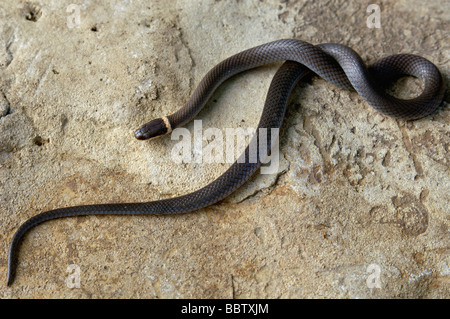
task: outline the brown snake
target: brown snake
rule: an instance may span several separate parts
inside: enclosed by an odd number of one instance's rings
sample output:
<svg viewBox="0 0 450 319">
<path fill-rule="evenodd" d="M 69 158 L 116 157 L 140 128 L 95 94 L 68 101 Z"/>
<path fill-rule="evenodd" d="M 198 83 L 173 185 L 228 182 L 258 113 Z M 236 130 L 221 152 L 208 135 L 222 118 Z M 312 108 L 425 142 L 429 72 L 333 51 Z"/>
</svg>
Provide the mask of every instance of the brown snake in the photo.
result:
<svg viewBox="0 0 450 319">
<path fill-rule="evenodd" d="M 442 101 L 444 92 L 444 84 L 442 76 L 434 64 L 419 56 L 407 54 L 392 55 L 379 60 L 367 69 L 358 54 L 348 47 L 333 43 L 314 45 L 299 40 L 285 39 L 264 44 L 239 53 L 219 63 L 207 73 L 185 105 L 173 114 L 153 120 L 137 129 L 134 136 L 139 139 L 155 138 L 168 133 L 192 120 L 205 105 L 217 87 L 223 82 L 232 76 L 243 71 L 273 62 L 286 61 L 276 73 L 271 83 L 257 131 L 262 128 L 280 128 L 282 123 L 290 94 L 295 85 L 311 71 L 330 82 L 342 88 L 357 91 L 366 102 L 380 112 L 388 116 L 404 120 L 414 120 L 428 115 L 434 111 Z M 45 221 L 58 218 L 85 215 L 98 215 L 174 214 L 191 212 L 218 202 L 233 192 L 248 180 L 260 168 L 262 158 L 268 154 L 272 143 L 269 134 L 266 152 L 258 153 L 256 163 L 248 161 L 250 148 L 245 149 L 245 163 L 235 162 L 227 171 L 205 187 L 191 193 L 178 197 L 148 202 L 88 205 L 61 208 L 41 213 L 29 219 L 20 226 L 12 238 L 8 255 L 7 286 L 14 280 L 18 250 L 21 240 L 27 231 Z M 409 100 L 398 99 L 385 92 L 387 85 L 393 81 L 405 75 L 417 77 L 424 83 L 424 89 L 420 96 Z"/>
</svg>

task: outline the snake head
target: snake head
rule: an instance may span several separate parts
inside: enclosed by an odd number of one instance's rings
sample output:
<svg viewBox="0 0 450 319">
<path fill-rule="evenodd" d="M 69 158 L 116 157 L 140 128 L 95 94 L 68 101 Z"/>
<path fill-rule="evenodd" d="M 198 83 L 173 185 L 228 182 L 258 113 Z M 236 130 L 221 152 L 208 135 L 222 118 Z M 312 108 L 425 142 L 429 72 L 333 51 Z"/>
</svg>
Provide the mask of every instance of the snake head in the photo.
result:
<svg viewBox="0 0 450 319">
<path fill-rule="evenodd" d="M 135 137 L 140 140 L 152 139 L 170 133 L 171 130 L 169 121 L 165 118 L 159 118 L 151 121 L 143 125 L 137 129 L 134 133 Z"/>
</svg>

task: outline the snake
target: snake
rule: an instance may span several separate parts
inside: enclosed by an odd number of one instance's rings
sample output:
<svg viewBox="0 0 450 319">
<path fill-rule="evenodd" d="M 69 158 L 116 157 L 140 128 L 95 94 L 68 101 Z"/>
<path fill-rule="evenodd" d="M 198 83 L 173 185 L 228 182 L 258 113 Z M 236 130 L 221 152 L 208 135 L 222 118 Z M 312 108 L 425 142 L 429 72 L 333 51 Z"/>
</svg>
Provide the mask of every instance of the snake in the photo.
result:
<svg viewBox="0 0 450 319">
<path fill-rule="evenodd" d="M 216 89 L 227 79 L 244 71 L 272 63 L 282 63 L 272 79 L 265 100 L 262 113 L 256 130 L 281 128 L 291 93 L 298 83 L 315 74 L 340 88 L 357 92 L 369 105 L 382 114 L 400 120 L 415 120 L 429 115 L 435 111 L 442 102 L 444 94 L 444 80 L 438 68 L 430 61 L 420 56 L 411 54 L 397 54 L 384 57 L 367 67 L 360 56 L 350 47 L 336 43 L 324 43 L 315 45 L 296 39 L 281 39 L 250 48 L 225 59 L 207 72 L 184 105 L 172 114 L 151 120 L 134 131 L 134 136 L 139 140 L 147 140 L 157 138 L 167 134 L 191 121 L 207 104 Z M 243 153 L 244 161 L 236 161 L 219 177 L 200 189 L 181 196 L 153 201 L 129 203 L 111 203 L 63 207 L 40 213 L 22 223 L 13 236 L 9 246 L 7 268 L 7 286 L 11 285 L 15 279 L 20 244 L 26 233 L 43 222 L 59 218 L 89 215 L 140 215 L 189 213 L 214 204 L 222 200 L 235 191 L 252 177 L 270 152 L 273 139 L 272 135 L 268 135 L 265 149 L 257 148 L 256 160 L 250 161 L 250 150 L 248 144 Z M 388 94 L 388 86 L 405 75 L 415 77 L 423 83 L 421 94 L 411 99 L 401 99 Z"/>
</svg>

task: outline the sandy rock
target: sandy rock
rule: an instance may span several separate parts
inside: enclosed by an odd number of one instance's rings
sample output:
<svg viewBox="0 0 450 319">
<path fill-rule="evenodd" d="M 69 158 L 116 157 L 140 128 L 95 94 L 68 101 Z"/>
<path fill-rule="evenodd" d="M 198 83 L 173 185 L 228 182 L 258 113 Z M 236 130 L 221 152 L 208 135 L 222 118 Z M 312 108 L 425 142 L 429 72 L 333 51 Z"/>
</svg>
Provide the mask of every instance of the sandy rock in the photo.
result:
<svg viewBox="0 0 450 319">
<path fill-rule="evenodd" d="M 291 99 L 280 141 L 280 167 L 274 175 L 258 175 L 224 202 L 190 214 L 178 216 L 121 216 L 68 218 L 45 223 L 30 231 L 21 247 L 17 277 L 11 288 L 0 282 L 0 298 L 402 298 L 449 298 L 449 235 L 450 141 L 448 96 L 440 109 L 431 116 L 411 123 L 383 117 L 364 102 L 356 93 L 342 90 L 317 77 L 298 86 Z M 0 278 L 6 278 L 7 248 L 15 230 L 28 218 L 48 209 L 81 204 L 144 201 L 173 197 L 196 190 L 218 177 L 230 164 L 173 163 L 170 155 L 177 142 L 168 136 L 154 141 L 137 141 L 131 133 L 141 124 L 179 109 L 208 70 L 226 57 L 258 44 L 282 38 L 296 38 L 314 43 L 335 42 L 353 47 L 368 64 L 388 55 L 404 52 L 421 55 L 438 65 L 447 83 L 450 70 L 448 36 L 449 10 L 438 1 L 406 1 L 382 2 L 380 28 L 367 28 L 367 5 L 356 1 L 175 1 L 132 2 L 114 1 L 86 1 L 74 8 L 71 1 L 2 1 L 0 10 Z M 200 116 L 203 128 L 256 127 L 270 81 L 279 64 L 253 70 L 223 83 Z M 420 83 L 404 80 L 399 91 L 412 95 L 420 93 Z M 80 288 L 71 288 L 67 281 L 77 268 L 80 272 Z M 192 133 L 194 122 L 185 126 Z"/>
</svg>

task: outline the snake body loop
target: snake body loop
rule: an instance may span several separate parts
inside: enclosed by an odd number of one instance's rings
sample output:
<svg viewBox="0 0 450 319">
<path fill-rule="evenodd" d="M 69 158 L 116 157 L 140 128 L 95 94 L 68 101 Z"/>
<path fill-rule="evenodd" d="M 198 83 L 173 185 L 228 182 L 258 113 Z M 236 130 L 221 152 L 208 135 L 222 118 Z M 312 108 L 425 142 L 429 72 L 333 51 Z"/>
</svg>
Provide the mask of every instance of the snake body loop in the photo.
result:
<svg viewBox="0 0 450 319">
<path fill-rule="evenodd" d="M 295 85 L 311 71 L 330 82 L 342 88 L 357 91 L 366 102 L 380 112 L 388 116 L 405 120 L 417 119 L 431 114 L 439 105 L 443 99 L 444 87 L 442 76 L 434 64 L 419 56 L 407 54 L 393 55 L 381 59 L 367 69 L 358 54 L 346 46 L 331 43 L 314 45 L 299 40 L 287 39 L 264 44 L 239 53 L 219 63 L 207 73 L 184 106 L 171 115 L 152 120 L 135 131 L 135 137 L 139 139 L 155 138 L 168 133 L 192 120 L 206 104 L 218 86 L 232 76 L 249 69 L 273 62 L 286 61 L 276 73 L 271 83 L 257 130 L 263 129 L 280 128 L 283 120 L 289 97 Z M 149 202 L 88 205 L 61 208 L 41 213 L 29 219 L 20 226 L 11 240 L 8 256 L 7 286 L 12 283 L 15 275 L 18 250 L 21 239 L 30 229 L 48 220 L 65 217 L 87 215 L 103 215 L 176 214 L 194 211 L 218 202 L 233 192 L 248 180 L 260 167 L 262 158 L 268 153 L 272 145 L 269 133 L 265 150 L 257 149 L 257 162 L 249 160 L 249 147 L 244 151 L 245 161 L 235 162 L 227 171 L 205 187 L 191 193 L 178 197 Z M 425 86 L 421 95 L 411 100 L 400 100 L 385 93 L 386 84 L 406 74 L 419 78 Z"/>
</svg>

